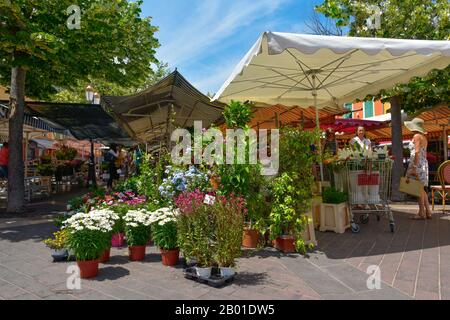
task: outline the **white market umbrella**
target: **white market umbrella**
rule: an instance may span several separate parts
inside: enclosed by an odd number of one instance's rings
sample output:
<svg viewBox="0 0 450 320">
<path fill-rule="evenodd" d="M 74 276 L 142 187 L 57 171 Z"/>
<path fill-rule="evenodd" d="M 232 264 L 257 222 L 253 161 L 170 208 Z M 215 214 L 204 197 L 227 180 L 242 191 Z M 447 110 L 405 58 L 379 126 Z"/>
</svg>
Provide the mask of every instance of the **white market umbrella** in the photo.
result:
<svg viewBox="0 0 450 320">
<path fill-rule="evenodd" d="M 213 99 L 227 103 L 231 100 L 245 101 L 250 100 L 258 106 L 281 104 L 287 106 L 316 106 L 316 125 L 319 129 L 319 121 L 318 108 L 340 106 L 358 99 L 362 99 L 369 94 L 377 94 L 380 90 L 392 88 L 395 84 L 408 82 L 413 76 L 423 76 L 433 69 L 442 69 L 450 65 L 450 41 L 411 40 L 325 36 L 270 32 L 264 32 L 235 68 Z"/>
</svg>

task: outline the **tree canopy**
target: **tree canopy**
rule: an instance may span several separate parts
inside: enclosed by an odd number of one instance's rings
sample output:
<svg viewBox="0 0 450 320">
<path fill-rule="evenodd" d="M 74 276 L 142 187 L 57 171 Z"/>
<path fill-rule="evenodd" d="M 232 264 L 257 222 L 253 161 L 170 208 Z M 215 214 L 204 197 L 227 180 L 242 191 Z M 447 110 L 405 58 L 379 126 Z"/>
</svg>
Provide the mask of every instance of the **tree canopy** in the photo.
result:
<svg viewBox="0 0 450 320">
<path fill-rule="evenodd" d="M 123 0 L 88 0 L 79 2 L 80 14 L 79 18 L 80 28 L 69 28 L 71 17 L 76 13 L 67 9 L 75 3 L 70 0 L 1 0 L 0 5 L 0 84 L 9 86 L 11 79 L 11 67 L 20 65 L 27 70 L 26 87 L 27 96 L 40 99 L 47 99 L 61 89 L 77 87 L 82 81 L 86 84 L 103 80 L 121 87 L 137 87 L 143 84 L 154 75 L 150 63 L 157 63 L 154 50 L 160 45 L 154 35 L 158 28 L 151 25 L 151 18 L 140 18 L 142 0 L 134 2 Z"/>
</svg>

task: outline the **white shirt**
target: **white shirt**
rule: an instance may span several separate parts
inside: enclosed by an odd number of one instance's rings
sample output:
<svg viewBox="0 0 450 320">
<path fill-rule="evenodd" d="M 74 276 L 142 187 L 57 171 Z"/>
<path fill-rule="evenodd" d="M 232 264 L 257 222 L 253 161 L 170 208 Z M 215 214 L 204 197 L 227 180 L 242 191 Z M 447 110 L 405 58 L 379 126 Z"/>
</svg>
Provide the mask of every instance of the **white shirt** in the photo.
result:
<svg viewBox="0 0 450 320">
<path fill-rule="evenodd" d="M 350 144 L 353 145 L 357 142 L 361 149 L 361 150 L 368 149 L 371 147 L 371 142 L 370 140 L 366 138 L 360 139 L 358 135 L 350 140 Z"/>
</svg>

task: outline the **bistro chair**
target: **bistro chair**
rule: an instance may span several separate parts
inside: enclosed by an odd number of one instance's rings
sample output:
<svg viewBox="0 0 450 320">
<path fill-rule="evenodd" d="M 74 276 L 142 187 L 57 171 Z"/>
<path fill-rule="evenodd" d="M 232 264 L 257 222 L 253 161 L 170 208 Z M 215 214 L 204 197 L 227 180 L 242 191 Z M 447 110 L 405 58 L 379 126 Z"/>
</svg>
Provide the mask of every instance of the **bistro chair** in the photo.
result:
<svg viewBox="0 0 450 320">
<path fill-rule="evenodd" d="M 442 197 L 443 212 L 445 212 L 445 206 L 447 197 L 450 193 L 450 160 L 447 160 L 440 165 L 437 171 L 437 176 L 440 183 L 440 185 L 435 185 L 431 186 L 432 200 L 432 210 L 434 210 L 435 192 L 436 192 Z"/>
</svg>

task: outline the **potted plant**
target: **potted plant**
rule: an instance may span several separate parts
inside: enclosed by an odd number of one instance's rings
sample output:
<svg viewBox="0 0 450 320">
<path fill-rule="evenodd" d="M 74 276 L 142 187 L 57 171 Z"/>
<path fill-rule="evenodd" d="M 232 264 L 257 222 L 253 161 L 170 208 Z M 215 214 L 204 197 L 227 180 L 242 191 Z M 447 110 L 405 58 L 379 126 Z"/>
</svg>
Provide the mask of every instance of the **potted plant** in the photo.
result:
<svg viewBox="0 0 450 320">
<path fill-rule="evenodd" d="M 214 261 L 218 264 L 220 271 L 222 277 L 227 277 L 235 274 L 235 259 L 241 255 L 241 246 L 243 234 L 243 223 L 246 210 L 246 205 L 244 197 L 227 196 L 218 196 L 211 209 L 212 215 L 214 218 Z"/>
<path fill-rule="evenodd" d="M 53 259 L 54 262 L 59 261 L 67 260 L 69 255 L 67 249 L 66 250 L 68 232 L 64 229 L 58 231 L 53 233 L 53 238 L 51 237 L 45 240 L 44 239 L 44 244 L 52 250 L 51 255 Z"/>
<path fill-rule="evenodd" d="M 114 212 L 118 214 L 119 218 L 115 223 L 113 229 L 111 240 L 111 246 L 114 247 L 121 247 L 124 245 L 125 233 L 125 229 L 124 222 L 123 218 L 128 211 L 130 209 L 128 205 L 118 205 L 113 208 Z"/>
<path fill-rule="evenodd" d="M 69 249 L 73 250 L 80 272 L 80 278 L 91 278 L 98 275 L 98 269 L 99 259 L 104 253 L 110 245 L 110 237 L 113 226 L 113 222 L 105 212 L 100 210 L 96 212 L 82 213 L 78 213 L 66 220 L 64 228 L 67 228 L 68 232 L 67 244 Z"/>
<path fill-rule="evenodd" d="M 213 248 L 212 238 L 214 227 L 211 222 L 210 215 L 211 210 L 209 205 L 206 205 L 199 201 L 197 204 L 195 200 L 189 205 L 180 205 L 181 214 L 178 219 L 177 232 L 178 245 L 184 256 L 190 259 L 193 258 L 196 262 L 196 271 L 198 276 L 202 278 L 209 278 L 211 275 L 212 266 L 213 262 L 212 258 Z M 178 204 L 180 201 L 176 201 Z M 189 197 L 184 198 L 189 199 Z"/>
<path fill-rule="evenodd" d="M 154 243 L 160 248 L 163 266 L 173 266 L 177 264 L 179 259 L 179 250 L 177 242 L 177 221 L 178 211 L 166 207 L 157 210 L 151 213 L 152 227 L 151 229 Z"/>
<path fill-rule="evenodd" d="M 320 224 L 320 231 L 333 231 L 337 233 L 344 233 L 347 228 L 350 227 L 350 222 L 348 209 L 347 202 L 347 193 L 337 190 L 333 187 L 329 187 L 324 189 L 322 197 L 323 197 L 323 202 L 321 203 Z"/>
<path fill-rule="evenodd" d="M 126 213 L 124 217 L 125 227 L 125 233 L 129 250 L 129 259 L 132 261 L 142 261 L 145 257 L 145 253 L 146 245 L 150 236 L 151 230 L 151 215 L 147 210 L 143 209 L 137 210 L 130 210 Z"/>
</svg>

